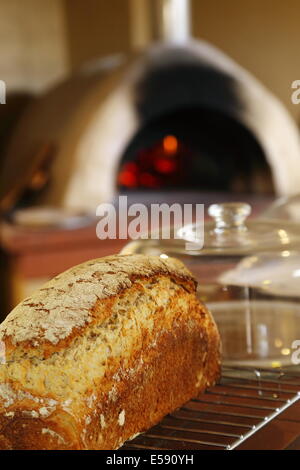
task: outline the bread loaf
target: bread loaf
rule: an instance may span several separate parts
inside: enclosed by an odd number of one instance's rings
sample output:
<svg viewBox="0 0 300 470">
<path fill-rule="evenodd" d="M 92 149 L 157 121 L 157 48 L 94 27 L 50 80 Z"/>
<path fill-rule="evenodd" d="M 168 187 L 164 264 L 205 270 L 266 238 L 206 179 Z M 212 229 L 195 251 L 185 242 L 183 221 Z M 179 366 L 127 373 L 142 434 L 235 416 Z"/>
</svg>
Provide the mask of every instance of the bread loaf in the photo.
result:
<svg viewBox="0 0 300 470">
<path fill-rule="evenodd" d="M 191 274 L 179 260 L 141 255 L 117 255 L 87 262 L 73 268 L 58 276 L 17 306 L 0 326 L 0 339 L 5 349 L 6 364 L 0 365 L 0 449 L 117 449 L 128 439 L 158 423 L 163 416 L 180 406 L 216 381 L 220 368 L 220 341 L 216 326 L 210 314 L 196 298 L 196 282 Z"/>
</svg>

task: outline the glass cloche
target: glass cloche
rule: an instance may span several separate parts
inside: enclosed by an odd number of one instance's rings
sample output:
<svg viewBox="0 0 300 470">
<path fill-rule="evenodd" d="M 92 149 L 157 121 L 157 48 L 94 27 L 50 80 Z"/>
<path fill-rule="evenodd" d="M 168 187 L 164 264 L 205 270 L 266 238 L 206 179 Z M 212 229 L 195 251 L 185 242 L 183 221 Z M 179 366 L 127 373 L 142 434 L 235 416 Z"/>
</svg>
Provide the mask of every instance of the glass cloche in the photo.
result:
<svg viewBox="0 0 300 470">
<path fill-rule="evenodd" d="M 300 223 L 263 218 L 248 220 L 252 207 L 245 203 L 223 203 L 211 205 L 207 211 L 211 219 L 204 224 L 204 246 L 200 250 L 201 240 L 197 238 L 200 231 L 196 223 L 179 228 L 172 227 L 171 240 L 149 238 L 132 241 L 123 249 L 121 253 L 142 253 L 176 257 L 182 260 L 194 274 L 199 281 L 198 290 L 199 297 L 210 309 L 218 325 L 222 340 L 223 360 L 225 364 L 257 365 L 263 367 L 279 367 L 283 365 L 293 365 L 297 346 L 300 342 Z"/>
<path fill-rule="evenodd" d="M 262 215 L 263 219 L 264 218 L 276 220 L 275 219 L 282 221 L 283 220 L 291 222 L 300 223 L 300 194 L 297 195 L 281 197 L 268 207 L 268 208 Z"/>
</svg>

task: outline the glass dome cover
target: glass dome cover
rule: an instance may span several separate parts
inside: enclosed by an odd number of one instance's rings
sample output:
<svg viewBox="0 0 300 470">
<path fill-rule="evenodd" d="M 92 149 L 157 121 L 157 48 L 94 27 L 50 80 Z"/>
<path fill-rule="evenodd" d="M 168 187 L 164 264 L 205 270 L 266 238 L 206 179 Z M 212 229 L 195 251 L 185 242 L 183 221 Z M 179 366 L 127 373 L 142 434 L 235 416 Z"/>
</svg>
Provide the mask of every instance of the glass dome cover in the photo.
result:
<svg viewBox="0 0 300 470">
<path fill-rule="evenodd" d="M 284 220 L 280 221 L 266 218 L 247 220 L 251 212 L 251 206 L 246 203 L 231 203 L 212 204 L 208 209 L 208 213 L 215 221 L 204 221 L 204 240 L 197 234 L 202 233 L 201 228 L 202 221 L 186 225 L 178 228 L 175 226 L 171 227 L 170 238 L 166 240 L 161 237 L 161 229 L 156 232 L 155 237 L 150 236 L 146 239 L 132 241 L 125 247 L 124 252 L 135 250 L 142 252 L 150 250 L 155 254 L 156 248 L 160 249 L 165 248 L 169 251 L 201 256 L 208 255 L 244 255 L 252 253 L 265 252 L 273 252 L 291 249 L 300 249 L 300 224 Z M 187 241 L 189 246 L 187 249 Z"/>
<path fill-rule="evenodd" d="M 281 223 L 284 221 L 298 223 L 300 224 L 300 194 L 291 196 L 279 198 L 274 203 L 270 205 L 267 209 L 261 216 L 265 219 L 277 220 Z"/>
<path fill-rule="evenodd" d="M 214 220 L 214 222 L 206 222 L 204 226 L 204 247 L 200 251 L 204 254 L 228 254 L 243 255 L 255 252 L 277 251 L 300 247 L 300 226 L 290 222 L 282 222 L 281 224 L 271 219 L 266 219 L 246 220 L 251 212 L 251 206 L 246 203 L 222 203 L 209 206 L 208 213 Z M 197 244 L 201 241 L 195 235 L 198 231 L 195 224 L 191 224 L 178 230 L 177 232 L 182 240 Z"/>
<path fill-rule="evenodd" d="M 213 219 L 204 223 L 204 244 L 197 223 L 178 228 L 172 227 L 170 240 L 151 238 L 132 241 L 123 249 L 123 253 L 134 253 L 155 254 L 163 257 L 172 256 L 179 258 L 188 266 L 198 280 L 198 294 L 211 310 L 220 330 L 223 346 L 223 356 L 225 363 L 244 363 L 272 366 L 291 364 L 293 342 L 300 337 L 300 225 L 291 221 L 281 221 L 269 218 L 247 219 L 251 212 L 251 207 L 245 203 L 225 203 L 211 205 L 208 210 L 208 215 Z"/>
</svg>

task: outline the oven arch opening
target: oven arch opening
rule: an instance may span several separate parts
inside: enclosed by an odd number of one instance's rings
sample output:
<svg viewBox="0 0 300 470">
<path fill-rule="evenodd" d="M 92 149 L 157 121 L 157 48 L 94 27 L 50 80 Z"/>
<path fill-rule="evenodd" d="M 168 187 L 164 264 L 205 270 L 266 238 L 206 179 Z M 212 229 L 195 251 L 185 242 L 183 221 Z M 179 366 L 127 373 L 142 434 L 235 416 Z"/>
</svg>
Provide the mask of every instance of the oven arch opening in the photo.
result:
<svg viewBox="0 0 300 470">
<path fill-rule="evenodd" d="M 142 126 L 128 144 L 120 160 L 116 175 L 116 185 L 118 192 L 153 190 L 162 190 L 223 191 L 237 193 L 262 194 L 274 194 L 274 188 L 271 170 L 262 148 L 255 137 L 242 123 L 226 114 L 216 110 L 203 107 L 186 107 L 163 115 L 155 119 L 150 120 Z"/>
</svg>

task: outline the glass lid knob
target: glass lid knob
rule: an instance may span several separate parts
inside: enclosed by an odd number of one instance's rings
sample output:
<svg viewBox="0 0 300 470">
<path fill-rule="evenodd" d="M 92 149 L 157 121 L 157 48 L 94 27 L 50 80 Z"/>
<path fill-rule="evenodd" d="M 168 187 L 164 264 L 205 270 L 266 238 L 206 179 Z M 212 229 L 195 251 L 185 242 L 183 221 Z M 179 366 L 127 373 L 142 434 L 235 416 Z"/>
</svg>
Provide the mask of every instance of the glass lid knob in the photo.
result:
<svg viewBox="0 0 300 470">
<path fill-rule="evenodd" d="M 231 202 L 227 203 L 214 204 L 210 205 L 208 209 L 208 214 L 213 218 L 215 222 L 215 226 L 214 231 L 218 233 L 225 232 L 223 231 L 229 229 L 248 230 L 245 224 L 246 218 L 250 215 L 251 211 L 251 207 L 249 204 L 240 202 Z"/>
</svg>

